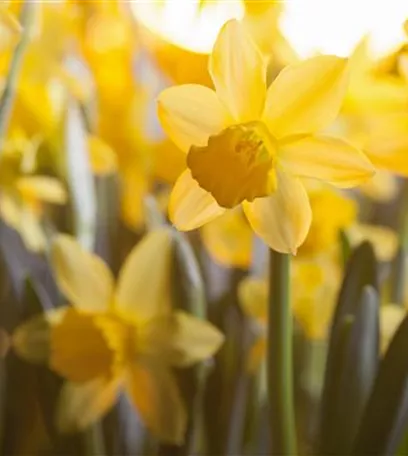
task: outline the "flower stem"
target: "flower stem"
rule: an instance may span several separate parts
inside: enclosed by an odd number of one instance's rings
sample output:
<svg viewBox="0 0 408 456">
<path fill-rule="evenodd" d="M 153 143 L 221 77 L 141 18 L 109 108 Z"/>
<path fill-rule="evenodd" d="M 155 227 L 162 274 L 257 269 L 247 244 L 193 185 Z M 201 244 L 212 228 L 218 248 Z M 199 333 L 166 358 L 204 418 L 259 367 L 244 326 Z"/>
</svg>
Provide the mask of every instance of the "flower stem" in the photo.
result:
<svg viewBox="0 0 408 456">
<path fill-rule="evenodd" d="M 290 258 L 288 254 L 283 254 L 270 250 L 270 283 L 268 322 L 268 354 L 267 361 L 268 393 L 272 451 L 272 455 L 296 455 L 296 439 L 294 409 L 293 384 L 292 317 L 290 302 Z"/>
</svg>

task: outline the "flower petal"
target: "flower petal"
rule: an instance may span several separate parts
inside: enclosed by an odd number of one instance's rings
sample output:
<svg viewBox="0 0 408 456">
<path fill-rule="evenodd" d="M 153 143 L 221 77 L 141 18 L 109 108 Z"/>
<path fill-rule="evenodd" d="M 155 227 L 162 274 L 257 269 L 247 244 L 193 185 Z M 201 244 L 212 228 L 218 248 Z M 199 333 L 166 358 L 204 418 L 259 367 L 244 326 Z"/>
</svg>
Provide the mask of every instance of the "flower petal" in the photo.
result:
<svg viewBox="0 0 408 456">
<path fill-rule="evenodd" d="M 160 365 L 149 365 L 139 362 L 131 367 L 128 373 L 126 385 L 127 391 L 133 404 L 137 410 L 146 426 L 161 442 L 179 445 L 183 443 L 187 424 L 187 416 L 183 402 L 174 377 L 170 371 Z"/>
<path fill-rule="evenodd" d="M 97 378 L 89 382 L 81 383 L 66 382 L 61 389 L 57 410 L 57 426 L 60 432 L 72 432 L 82 430 L 104 416 L 114 404 L 117 398 L 119 387 L 119 382 L 117 379 Z"/>
<path fill-rule="evenodd" d="M 158 318 L 152 321 L 141 330 L 139 341 L 139 348 L 144 355 L 157 357 L 161 362 L 178 367 L 188 366 L 212 356 L 220 347 L 224 339 L 223 334 L 214 326 L 210 323 L 204 320 L 196 318 L 182 311 L 173 312 L 173 313 L 167 317 Z"/>
<path fill-rule="evenodd" d="M 241 281 L 238 290 L 238 295 L 240 304 L 246 315 L 255 319 L 261 323 L 266 323 L 267 315 L 268 282 L 259 278 L 252 277 L 248 277 Z"/>
<path fill-rule="evenodd" d="M 253 232 L 244 216 L 240 206 L 234 209 L 227 211 L 221 216 L 213 221 L 204 225 L 200 231 L 203 243 L 210 254 L 215 260 L 222 265 L 229 267 L 231 266 L 244 269 L 249 269 L 252 259 L 253 237 Z"/>
<path fill-rule="evenodd" d="M 20 219 L 18 224 L 17 229 L 21 235 L 26 247 L 30 250 L 34 252 L 41 252 L 46 248 L 47 242 L 40 220 L 37 213 L 24 206 L 20 212 Z"/>
<path fill-rule="evenodd" d="M 97 136 L 91 135 L 88 138 L 88 143 L 89 159 L 92 170 L 94 174 L 104 176 L 113 173 L 117 170 L 117 156 L 113 149 L 104 141 Z"/>
<path fill-rule="evenodd" d="M 206 146 L 209 137 L 218 133 L 228 126 L 230 122 L 229 114 L 224 107 L 213 90 L 203 86 L 192 84 L 168 88 L 161 92 L 158 99 L 158 115 L 162 126 L 166 133 L 175 144 L 183 151 L 187 153 L 192 145 L 199 146 Z"/>
<path fill-rule="evenodd" d="M 266 93 L 266 65 L 261 53 L 245 30 L 244 26 L 236 20 L 229 20 L 222 28 L 215 43 L 209 62 L 209 70 L 215 86 L 217 94 L 220 99 L 229 110 L 236 121 L 243 122 L 259 119 L 263 109 Z"/>
<path fill-rule="evenodd" d="M 371 242 L 377 257 L 380 261 L 390 261 L 395 257 L 398 246 L 398 234 L 393 230 L 383 226 L 363 224 L 361 223 L 355 223 L 346 230 L 346 233 L 352 246 L 356 246 L 365 241 Z"/>
<path fill-rule="evenodd" d="M 278 138 L 296 134 L 312 133 L 325 127 L 333 122 L 339 111 L 347 89 L 348 71 L 347 60 L 334 56 L 317 56 L 300 63 L 286 67 L 278 76 L 268 90 L 263 117 L 273 135 Z"/>
<path fill-rule="evenodd" d="M 64 204 L 67 200 L 67 193 L 59 180 L 48 176 L 25 176 L 18 179 L 16 183 L 16 186 L 23 198 L 29 201 L 36 200 L 57 204 Z"/>
<path fill-rule="evenodd" d="M 114 360 L 114 353 L 104 335 L 103 331 L 97 324 L 97 319 L 94 315 L 81 313 L 72 307 L 67 309 L 63 317 L 59 323 L 51 326 L 50 337 L 50 343 L 51 347 L 49 364 L 50 368 L 66 379 L 76 382 L 84 382 L 103 375 L 109 375 L 113 366 Z"/>
<path fill-rule="evenodd" d="M 281 146 L 281 164 L 292 174 L 303 177 L 315 178 L 339 187 L 346 188 L 355 186 L 367 180 L 375 174 L 374 167 L 368 159 L 361 151 L 342 140 L 337 138 L 322 136 L 316 137 L 309 137 L 289 142 Z"/>
<path fill-rule="evenodd" d="M 12 338 L 12 345 L 17 354 L 22 358 L 33 363 L 47 363 L 50 355 L 50 326 L 45 315 L 39 315 L 18 326 L 13 333 Z"/>
<path fill-rule="evenodd" d="M 269 247 L 281 253 L 290 253 L 295 254 L 299 246 L 304 242 L 310 227 L 312 216 L 309 200 L 305 189 L 298 179 L 290 176 L 285 173 L 278 172 L 278 184 L 277 191 L 271 196 L 264 198 L 260 198 L 251 203 L 244 203 L 244 210 L 250 224 L 257 235 L 262 238 Z"/>
<path fill-rule="evenodd" d="M 171 309 L 170 294 L 170 267 L 172 252 L 172 239 L 170 230 L 166 228 L 161 228 L 147 234 L 141 242 L 135 246 L 129 255 L 119 274 L 116 298 L 117 309 L 125 314 L 132 315 L 137 321 L 146 321 L 158 315 L 167 313 Z"/>
<path fill-rule="evenodd" d="M 55 276 L 59 287 L 66 297 L 72 304 L 85 311 L 101 311 L 106 310 L 112 299 L 114 279 L 111 273 L 104 262 L 96 256 L 84 250 L 75 239 L 67 235 L 58 235 L 52 246 L 51 253 L 51 260 Z"/>
<path fill-rule="evenodd" d="M 170 196 L 169 207 L 169 215 L 170 219 L 177 229 L 181 231 L 188 231 L 198 228 L 216 218 L 224 213 L 226 209 L 220 207 L 211 194 L 200 187 L 196 180 L 192 178 L 190 170 L 185 170 L 176 183 Z"/>
</svg>

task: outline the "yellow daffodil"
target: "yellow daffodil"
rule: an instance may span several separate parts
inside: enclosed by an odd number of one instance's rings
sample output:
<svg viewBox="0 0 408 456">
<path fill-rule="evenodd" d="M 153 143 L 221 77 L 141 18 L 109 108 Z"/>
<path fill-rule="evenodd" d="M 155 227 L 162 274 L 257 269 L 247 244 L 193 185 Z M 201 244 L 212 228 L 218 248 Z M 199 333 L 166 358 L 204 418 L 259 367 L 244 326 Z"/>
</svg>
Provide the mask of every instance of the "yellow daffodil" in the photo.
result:
<svg viewBox="0 0 408 456">
<path fill-rule="evenodd" d="M 60 308 L 24 324 L 15 331 L 13 338 L 14 347 L 20 355 L 30 360 L 47 362 L 50 368 L 67 380 L 62 388 L 58 412 L 58 425 L 61 430 L 68 431 L 84 428 L 103 415 L 113 406 L 121 390 L 125 391 L 146 425 L 161 441 L 179 444 L 183 441 L 187 420 L 182 398 L 171 368 L 188 366 L 212 355 L 221 345 L 223 338 L 220 332 L 208 322 L 195 318 L 184 312 L 171 310 L 170 269 L 172 257 L 172 233 L 164 227 L 147 235 L 130 253 L 120 273 L 116 288 L 111 272 L 99 258 L 83 250 L 72 237 L 59 235 L 53 245 L 51 253 L 52 263 L 58 285 L 72 306 Z"/>
<path fill-rule="evenodd" d="M 187 170 L 182 173 L 175 185 L 169 203 L 170 219 L 179 230 L 191 230 L 199 227 L 241 204 L 252 228 L 270 247 L 278 251 L 295 253 L 306 237 L 312 216 L 307 194 L 300 177 L 313 177 L 341 187 L 352 187 L 374 175 L 373 166 L 361 152 L 340 139 L 315 134 L 333 121 L 339 111 L 347 86 L 347 61 L 334 56 L 320 56 L 285 68 L 267 90 L 265 61 L 239 21 L 233 20 L 226 23 L 220 32 L 210 57 L 209 70 L 217 91 L 198 85 L 184 85 L 167 89 L 159 95 L 158 112 L 163 128 L 178 147 L 187 153 Z"/>
<path fill-rule="evenodd" d="M 38 252 L 43 250 L 46 245 L 46 238 L 41 225 L 41 219 L 44 203 L 59 204 L 64 204 L 68 198 L 63 186 L 56 178 L 33 174 L 36 148 L 35 140 L 30 141 L 26 138 L 17 135 L 6 143 L 3 153 L 0 157 L 0 214 L 4 221 L 18 231 L 28 249 Z"/>
</svg>

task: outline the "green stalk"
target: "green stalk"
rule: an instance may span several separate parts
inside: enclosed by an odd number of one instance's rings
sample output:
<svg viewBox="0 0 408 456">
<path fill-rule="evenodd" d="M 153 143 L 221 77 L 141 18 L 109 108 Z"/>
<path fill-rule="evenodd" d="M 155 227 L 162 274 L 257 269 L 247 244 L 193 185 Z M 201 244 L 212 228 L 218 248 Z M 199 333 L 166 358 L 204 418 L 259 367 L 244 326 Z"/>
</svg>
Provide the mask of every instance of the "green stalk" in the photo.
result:
<svg viewBox="0 0 408 456">
<path fill-rule="evenodd" d="M 291 456 L 296 455 L 296 438 L 294 408 L 293 383 L 292 315 L 290 301 L 290 256 L 270 250 L 270 284 L 267 345 L 268 354 L 267 361 L 268 395 L 270 419 L 272 454 L 282 456 L 286 455 Z"/>
<path fill-rule="evenodd" d="M 20 21 L 22 28 L 21 36 L 19 41 L 14 50 L 7 75 L 4 90 L 0 99 L 0 151 L 1 151 L 8 125 L 17 86 L 18 80 L 22 65 L 24 55 L 31 38 L 31 28 L 34 16 L 34 11 L 36 7 L 35 2 L 27 0 L 23 4 L 20 17 Z"/>
</svg>

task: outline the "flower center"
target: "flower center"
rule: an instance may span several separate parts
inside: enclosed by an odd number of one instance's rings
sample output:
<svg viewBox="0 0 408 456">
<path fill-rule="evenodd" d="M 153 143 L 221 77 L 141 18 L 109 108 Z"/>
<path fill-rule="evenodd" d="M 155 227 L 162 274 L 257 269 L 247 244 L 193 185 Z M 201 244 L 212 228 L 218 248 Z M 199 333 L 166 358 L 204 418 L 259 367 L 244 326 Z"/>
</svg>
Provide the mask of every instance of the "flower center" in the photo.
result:
<svg viewBox="0 0 408 456">
<path fill-rule="evenodd" d="M 266 196 L 274 192 L 276 188 L 276 178 L 274 166 L 274 159 L 276 155 L 276 141 L 270 134 L 264 124 L 260 122 L 250 122 L 229 127 L 218 134 L 209 138 L 207 146 L 202 147 L 192 146 L 187 157 L 187 164 L 191 171 L 193 176 L 202 188 L 211 193 L 221 207 L 233 208 L 245 200 L 252 201 L 256 198 Z"/>
</svg>

